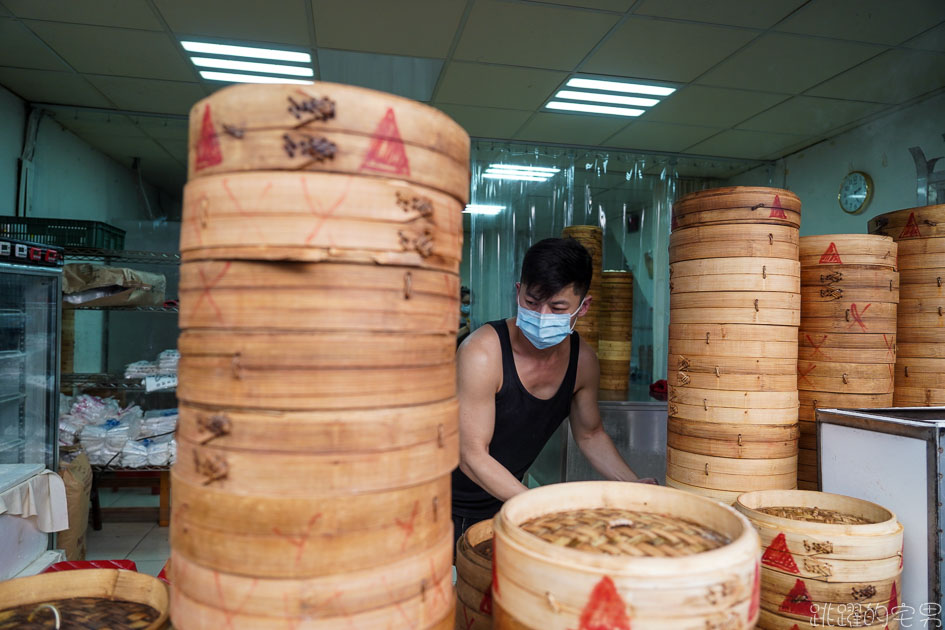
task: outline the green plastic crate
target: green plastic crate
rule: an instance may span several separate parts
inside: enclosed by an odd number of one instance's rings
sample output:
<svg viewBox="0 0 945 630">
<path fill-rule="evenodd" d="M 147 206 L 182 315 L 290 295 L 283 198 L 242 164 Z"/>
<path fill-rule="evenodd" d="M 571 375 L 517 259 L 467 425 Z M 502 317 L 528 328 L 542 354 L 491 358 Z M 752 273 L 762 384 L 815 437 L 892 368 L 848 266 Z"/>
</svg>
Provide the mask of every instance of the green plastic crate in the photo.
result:
<svg viewBox="0 0 945 630">
<path fill-rule="evenodd" d="M 0 217 L 0 235 L 15 239 L 62 247 L 89 248 L 112 250 L 120 250 L 124 248 L 125 231 L 99 221 L 42 218 Z"/>
</svg>

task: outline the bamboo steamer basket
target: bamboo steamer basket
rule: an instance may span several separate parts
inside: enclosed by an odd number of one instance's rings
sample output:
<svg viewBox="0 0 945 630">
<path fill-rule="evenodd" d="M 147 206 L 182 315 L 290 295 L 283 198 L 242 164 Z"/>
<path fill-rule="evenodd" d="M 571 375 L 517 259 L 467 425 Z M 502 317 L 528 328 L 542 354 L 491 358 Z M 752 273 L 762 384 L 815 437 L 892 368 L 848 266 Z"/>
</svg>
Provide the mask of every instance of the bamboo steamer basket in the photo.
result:
<svg viewBox="0 0 945 630">
<path fill-rule="evenodd" d="M 860 265 L 876 267 L 884 267 L 895 270 L 898 250 L 897 245 L 891 237 L 878 235 L 846 234 L 833 234 L 800 237 L 800 260 L 802 267 L 828 265 Z"/>
<path fill-rule="evenodd" d="M 721 290 L 712 292 L 682 293 L 673 294 L 671 298 L 671 308 L 680 310 L 695 309 L 703 309 L 708 310 L 726 308 L 742 310 L 746 309 L 759 313 L 785 310 L 799 313 L 800 305 L 800 293 L 785 293 L 766 291 L 761 292 L 743 291 L 727 291 Z"/>
<path fill-rule="evenodd" d="M 710 225 L 678 230 L 673 232 L 670 237 L 669 259 L 671 263 L 683 261 L 710 258 L 752 257 L 773 258 L 781 258 L 798 261 L 799 251 L 798 244 L 799 238 L 797 228 L 774 225 Z"/>
<path fill-rule="evenodd" d="M 195 104 L 190 112 L 188 179 L 223 173 L 250 171 L 310 171 L 391 176 L 442 190 L 464 203 L 468 197 L 469 167 L 469 137 L 462 128 L 440 111 L 408 99 L 358 87 L 321 82 L 306 86 L 242 85 L 225 88 Z"/>
<path fill-rule="evenodd" d="M 734 507 L 747 517 L 758 530 L 764 552 L 762 556 L 762 609 L 786 618 L 803 618 L 802 613 L 810 611 L 790 604 L 802 602 L 832 602 L 836 604 L 854 604 L 862 601 L 880 603 L 891 602 L 893 586 L 901 573 L 902 528 L 894 514 L 879 506 L 859 499 L 824 493 L 801 491 L 770 491 L 750 493 L 740 496 Z M 868 519 L 870 524 L 810 522 L 763 513 L 758 510 L 770 506 L 830 510 Z M 819 618 L 826 607 L 817 609 Z"/>
<path fill-rule="evenodd" d="M 797 196 L 787 190 L 759 187 L 729 187 L 701 191 L 689 194 L 681 198 L 673 204 L 672 225 L 673 231 L 705 225 L 724 224 L 771 224 L 799 228 L 801 204 Z"/>
<path fill-rule="evenodd" d="M 765 291 L 787 293 L 800 293 L 800 262 L 775 258 L 716 258 L 684 261 L 670 264 L 670 294 L 698 292 L 737 291 Z"/>
<path fill-rule="evenodd" d="M 797 355 L 796 329 L 785 326 L 776 326 L 733 324 L 724 325 L 714 324 L 685 324 L 671 323 L 669 327 L 669 354 L 682 355 L 689 359 L 695 356 L 703 356 L 715 360 L 723 357 L 744 358 L 795 359 Z"/>
<path fill-rule="evenodd" d="M 694 374 L 701 373 L 719 376 L 734 374 L 749 375 L 787 375 L 794 376 L 796 372 L 796 360 L 788 358 L 752 358 L 703 356 L 699 355 L 689 356 L 673 353 L 671 349 L 668 360 L 669 369 Z M 674 342 L 670 341 L 671 347 Z"/>
<path fill-rule="evenodd" d="M 675 450 L 716 457 L 747 459 L 784 458 L 796 455 L 797 451 L 799 432 L 797 424 L 781 425 L 757 425 L 753 426 L 712 424 L 669 418 L 667 445 Z"/>
<path fill-rule="evenodd" d="M 945 305 L 943 305 L 941 315 L 938 311 L 918 313 L 902 313 L 899 320 L 903 329 L 914 328 L 932 328 L 945 329 Z"/>
<path fill-rule="evenodd" d="M 708 399 L 704 399 L 695 404 L 690 404 L 670 401 L 668 405 L 669 416 L 684 420 L 689 420 L 715 424 L 766 425 L 781 425 L 795 423 L 798 417 L 798 410 L 797 405 L 783 408 L 740 408 L 709 406 Z"/>
<path fill-rule="evenodd" d="M 474 551 L 476 546 L 493 538 L 492 519 L 474 524 L 457 540 L 456 553 L 456 587 L 457 603 L 456 626 L 457 630 L 488 630 L 492 628 L 492 560 Z"/>
<path fill-rule="evenodd" d="M 674 387 L 670 382 L 669 389 L 669 402 L 707 407 L 713 406 L 740 409 L 797 409 L 797 394 L 796 390 L 784 392 L 747 392 Z M 772 424 L 781 424 L 777 422 Z"/>
<path fill-rule="evenodd" d="M 862 394 L 881 394 L 893 392 L 893 376 L 890 372 L 888 364 L 844 363 L 798 361 L 798 370 L 797 389 L 811 391 Z"/>
<path fill-rule="evenodd" d="M 799 309 L 769 309 L 765 310 L 753 307 L 686 308 L 670 307 L 670 317 L 673 322 L 682 324 L 693 323 L 744 324 L 792 326 L 796 329 L 800 322 L 801 317 Z"/>
<path fill-rule="evenodd" d="M 945 205 L 931 205 L 900 210 L 879 215 L 868 221 L 868 231 L 872 234 L 888 235 L 900 242 L 910 239 L 920 239 L 945 236 Z"/>
<path fill-rule="evenodd" d="M 452 577 L 448 576 L 430 588 L 440 594 L 436 597 L 421 594 L 386 607 L 355 612 L 327 618 L 314 618 L 306 612 L 294 617 L 278 616 L 272 613 L 264 615 L 251 615 L 242 611 L 207 605 L 197 601 L 179 587 L 172 590 L 172 616 L 176 630 L 195 630 L 231 627 L 249 630 L 270 630 L 283 627 L 301 630 L 325 630 L 349 627 L 361 630 L 386 630 L 393 627 L 414 628 L 425 630 L 453 630 L 454 600 L 451 583 Z"/>
<path fill-rule="evenodd" d="M 799 414 L 800 420 L 813 423 L 816 419 L 816 409 L 848 409 L 887 408 L 892 406 L 892 393 L 870 394 L 838 393 L 799 390 L 798 394 L 800 403 Z"/>
<path fill-rule="evenodd" d="M 428 593 L 452 574 L 451 540 L 448 535 L 429 548 L 394 561 L 361 571 L 349 571 L 299 579 L 262 577 L 227 573 L 203 566 L 176 550 L 171 553 L 170 581 L 195 601 L 214 608 L 225 609 L 237 606 L 241 612 L 254 616 L 282 616 L 289 619 L 302 616 L 320 619 L 340 617 L 353 611 L 368 610 L 389 606 Z M 440 589 L 443 596 L 448 594 L 448 589 Z"/>
<path fill-rule="evenodd" d="M 941 290 L 945 285 L 945 266 L 939 266 L 934 268 L 920 269 L 914 269 L 900 268 L 900 280 L 902 285 L 910 285 L 910 290 L 922 292 L 917 297 L 933 297 L 941 295 Z"/>
<path fill-rule="evenodd" d="M 896 304 L 900 298 L 900 291 L 898 285 L 893 285 L 891 280 L 888 286 L 845 288 L 830 286 L 801 286 L 801 302 L 804 303 L 845 301 L 870 303 L 871 302 L 886 302 Z"/>
<path fill-rule="evenodd" d="M 898 386 L 894 389 L 893 402 L 893 406 L 899 407 L 924 406 L 945 406 L 945 389 L 925 388 Z"/>
<path fill-rule="evenodd" d="M 811 449 L 798 449 L 798 461 L 799 465 L 816 467 L 818 464 L 816 451 Z"/>
<path fill-rule="evenodd" d="M 703 629 L 709 623 L 753 625 L 757 609 L 758 539 L 746 522 L 732 511 L 711 501 L 665 488 L 613 482 L 581 482 L 542 487 L 509 499 L 494 520 L 495 538 L 495 581 L 493 587 L 495 627 L 558 630 L 581 627 L 579 620 L 592 617 L 607 627 L 622 627 L 609 618 L 625 620 L 635 628 Z M 551 544 L 519 527 L 531 518 L 559 511 L 615 506 L 695 521 L 729 538 L 732 543 L 707 552 L 676 558 L 642 558 L 592 553 Z M 598 606 L 604 596 L 608 605 Z"/>
<path fill-rule="evenodd" d="M 895 363 L 897 343 L 895 334 L 867 333 L 837 334 L 809 331 L 801 328 L 798 335 L 799 343 L 798 359 L 802 361 L 823 361 L 844 363 L 887 364 Z"/>
<path fill-rule="evenodd" d="M 580 225 L 565 227 L 562 232 L 562 238 L 574 238 L 587 250 L 592 260 L 592 279 L 587 293 L 593 298 L 586 314 L 576 320 L 574 328 L 579 334 L 596 352 L 598 348 L 599 338 L 599 319 L 601 306 L 598 298 L 602 296 L 602 245 L 603 231 L 599 226 Z"/>
<path fill-rule="evenodd" d="M 912 387 L 938 389 L 945 389 L 945 359 L 934 358 L 900 357 L 895 366 L 897 384 L 901 384 L 906 387 Z"/>
<path fill-rule="evenodd" d="M 846 265 L 819 266 L 802 267 L 801 276 L 801 291 L 803 300 L 826 302 L 841 300 L 855 301 L 860 300 L 898 303 L 900 296 L 900 286 L 905 283 L 898 271 L 886 268 Z"/>
<path fill-rule="evenodd" d="M 801 627 L 802 623 L 810 624 L 810 616 L 805 617 L 801 616 L 794 618 L 770 612 L 762 608 L 757 626 L 761 630 L 793 630 L 794 626 Z M 897 630 L 901 627 L 899 621 L 895 617 L 891 617 L 878 624 L 856 626 L 857 630 Z M 844 616 L 845 622 L 839 627 L 850 627 L 850 617 Z M 815 621 L 818 625 L 824 623 L 819 618 Z M 811 606 L 815 606 L 817 602 L 811 602 Z"/>
<path fill-rule="evenodd" d="M 910 298 L 901 299 L 899 303 L 899 311 L 900 316 L 907 317 L 911 315 L 927 316 L 932 315 L 940 317 L 945 317 L 945 297 L 921 298 Z"/>
<path fill-rule="evenodd" d="M 901 327 L 897 342 L 897 356 L 906 357 L 935 358 L 945 358 L 945 329 L 937 328 L 911 328 Z"/>
<path fill-rule="evenodd" d="M 431 441 L 403 447 L 378 451 L 314 454 L 290 452 L 220 448 L 212 444 L 202 445 L 182 439 L 178 441 L 178 458 L 176 467 L 179 477 L 198 485 L 228 490 L 253 493 L 292 494 L 286 488 L 286 469 L 307 480 L 308 491 L 329 494 L 344 492 L 366 492 L 392 489 L 424 482 L 449 474 L 458 463 L 458 432 L 451 432 Z"/>
<path fill-rule="evenodd" d="M 189 182 L 184 190 L 181 248 L 183 260 L 211 259 L 290 260 L 314 262 L 330 260 L 431 268 L 458 273 L 462 242 L 461 204 L 449 195 L 394 179 L 315 173 L 258 172 L 230 174 L 199 178 Z"/>
<path fill-rule="evenodd" d="M 112 569 L 87 569 L 70 571 L 56 572 L 11 579 L 0 582 L 0 610 L 31 604 L 39 604 L 56 600 L 79 598 L 101 598 L 103 607 L 107 607 L 111 601 L 119 600 L 144 604 L 156 610 L 159 615 L 155 620 L 139 630 L 157 630 L 167 627 L 169 603 L 168 590 L 164 583 L 152 576 L 132 571 Z M 80 620 L 64 618 L 63 623 L 76 623 Z"/>
<path fill-rule="evenodd" d="M 801 311 L 802 326 L 805 331 L 835 333 L 854 333 L 895 334 L 897 321 L 897 304 L 879 302 L 863 303 L 847 302 L 846 300 L 829 302 L 802 302 Z"/>
<path fill-rule="evenodd" d="M 291 330 L 296 331 L 362 331 L 412 333 L 443 333 L 455 335 L 459 308 L 459 278 L 454 274 L 404 267 L 332 263 L 285 263 L 246 261 L 205 261 L 182 264 L 180 283 L 180 326 L 184 329 L 202 328 Z"/>
<path fill-rule="evenodd" d="M 731 491 L 747 491 L 761 489 L 793 488 L 796 484 L 797 464 L 797 454 L 788 457 L 778 458 L 753 459 L 718 457 L 686 452 L 667 447 L 667 476 L 692 486 Z"/>
<path fill-rule="evenodd" d="M 436 440 L 455 431 L 458 425 L 458 401 L 454 398 L 426 405 L 417 406 L 325 411 L 308 411 L 250 410 L 232 407 L 201 406 L 180 402 L 177 435 L 192 442 L 236 449 L 316 453 L 345 453 L 397 448 Z"/>
<path fill-rule="evenodd" d="M 600 388 L 610 390 L 623 390 L 628 387 L 630 364 L 632 357 L 632 313 L 633 279 L 632 273 L 621 271 L 603 271 L 602 275 L 599 320 L 599 333 L 598 356 L 600 364 Z"/>
<path fill-rule="evenodd" d="M 795 391 L 797 387 L 797 375 L 743 374 L 719 374 L 721 375 L 683 371 L 678 371 L 667 375 L 675 386 L 680 388 L 691 387 L 702 389 L 717 390 L 755 392 L 776 392 Z"/>
<path fill-rule="evenodd" d="M 800 432 L 800 437 L 798 443 L 799 450 L 817 450 L 816 431 L 816 421 L 799 421 L 798 425 Z"/>
<path fill-rule="evenodd" d="M 863 626 L 850 626 L 853 619 L 851 610 L 858 610 L 861 615 L 861 625 L 871 625 L 868 620 L 886 619 L 890 609 L 888 605 L 892 599 L 894 584 L 897 601 L 901 588 L 901 579 L 887 580 L 844 584 L 842 595 L 849 598 L 854 590 L 859 596 L 853 606 L 841 607 L 835 600 L 837 596 L 836 585 L 814 581 L 802 580 L 803 586 L 808 592 L 811 604 L 818 617 L 817 624 L 826 626 L 859 627 Z M 765 576 L 771 589 L 761 591 L 762 612 L 769 611 L 768 615 L 777 615 L 782 619 L 792 619 L 793 623 L 804 622 L 810 624 L 811 616 L 809 607 L 805 614 L 791 613 L 791 607 L 786 606 L 781 610 L 784 600 L 784 595 L 779 601 L 777 593 L 788 593 L 797 587 L 798 578 L 770 571 Z M 888 617 L 891 628 L 895 615 Z"/>
</svg>

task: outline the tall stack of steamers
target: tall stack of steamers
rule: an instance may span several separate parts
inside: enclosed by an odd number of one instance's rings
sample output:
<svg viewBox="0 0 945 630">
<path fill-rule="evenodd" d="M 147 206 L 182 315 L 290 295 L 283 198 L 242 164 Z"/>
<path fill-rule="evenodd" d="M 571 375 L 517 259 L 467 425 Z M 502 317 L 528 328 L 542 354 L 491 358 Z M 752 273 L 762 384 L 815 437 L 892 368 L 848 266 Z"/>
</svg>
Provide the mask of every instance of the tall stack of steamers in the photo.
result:
<svg viewBox="0 0 945 630">
<path fill-rule="evenodd" d="M 469 137 L 443 113 L 404 99 L 348 86 L 318 83 L 306 86 L 243 86 L 224 89 L 195 105 L 191 113 L 189 182 L 185 190 L 182 234 L 179 458 L 173 470 L 172 567 L 172 617 L 176 628 L 238 628 L 454 627 L 449 474 L 459 460 L 454 358 L 461 248 L 461 211 L 468 194 Z"/>
<path fill-rule="evenodd" d="M 668 365 L 669 407 L 667 462 L 667 484 L 733 504 L 741 492 L 764 489 L 791 489 L 796 486 L 798 437 L 797 338 L 800 319 L 800 268 L 798 248 L 801 203 L 790 191 L 768 188 L 732 187 L 691 194 L 674 203 L 670 249 L 670 320 Z"/>
</svg>

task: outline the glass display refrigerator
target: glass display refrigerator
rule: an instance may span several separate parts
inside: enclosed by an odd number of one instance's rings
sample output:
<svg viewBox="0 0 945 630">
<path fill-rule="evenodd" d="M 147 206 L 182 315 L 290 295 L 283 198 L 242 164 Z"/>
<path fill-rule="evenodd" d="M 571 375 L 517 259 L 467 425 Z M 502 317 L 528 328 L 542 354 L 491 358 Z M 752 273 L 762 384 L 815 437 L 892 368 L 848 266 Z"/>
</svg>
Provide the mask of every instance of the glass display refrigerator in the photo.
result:
<svg viewBox="0 0 945 630">
<path fill-rule="evenodd" d="M 48 469 L 56 472 L 58 463 L 57 441 L 62 266 L 62 250 L 53 247 L 0 239 L 0 579 L 21 575 L 35 567 L 53 547 L 54 535 L 40 531 L 36 517 L 27 518 L 8 505 L 18 497 L 15 489 Z"/>
</svg>

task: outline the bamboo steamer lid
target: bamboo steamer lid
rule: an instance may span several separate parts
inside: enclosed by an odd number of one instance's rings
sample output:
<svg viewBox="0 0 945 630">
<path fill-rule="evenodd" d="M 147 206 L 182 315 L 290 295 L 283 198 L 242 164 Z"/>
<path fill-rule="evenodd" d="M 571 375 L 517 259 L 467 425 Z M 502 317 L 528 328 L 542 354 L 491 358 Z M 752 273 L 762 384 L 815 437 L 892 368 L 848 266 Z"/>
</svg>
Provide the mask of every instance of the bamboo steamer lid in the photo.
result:
<svg viewBox="0 0 945 630">
<path fill-rule="evenodd" d="M 802 328 L 799 333 L 799 346 L 798 359 L 802 361 L 821 361 L 845 363 L 884 364 L 896 363 L 896 334 L 853 333 L 833 334 L 811 331 L 807 331 Z"/>
<path fill-rule="evenodd" d="M 734 374 L 753 375 L 763 374 L 768 375 L 787 375 L 794 376 L 796 372 L 796 361 L 792 359 L 768 358 L 757 358 L 688 356 L 671 353 L 668 358 L 670 369 L 687 372 L 691 374 L 702 373 L 717 376 Z"/>
<path fill-rule="evenodd" d="M 800 421 L 812 422 L 816 420 L 815 409 L 848 409 L 887 408 L 892 406 L 892 393 L 875 393 L 863 394 L 824 392 L 800 390 L 798 394 L 800 403 L 799 414 Z"/>
<path fill-rule="evenodd" d="M 938 389 L 945 389 L 945 359 L 933 358 L 900 357 L 895 364 L 896 382 L 906 387 L 914 387 Z"/>
<path fill-rule="evenodd" d="M 465 531 L 456 543 L 456 565 L 457 628 L 492 628 L 492 564 L 491 557 L 486 557 L 474 551 L 476 546 L 493 538 L 491 519 L 475 524 Z"/>
<path fill-rule="evenodd" d="M 868 231 L 872 234 L 888 235 L 900 242 L 910 239 L 920 239 L 945 236 L 945 205 L 931 205 L 900 210 L 879 215 L 868 221 Z"/>
<path fill-rule="evenodd" d="M 670 237 L 669 259 L 671 263 L 683 261 L 710 258 L 753 257 L 774 258 L 798 260 L 799 252 L 798 245 L 799 237 L 797 228 L 775 225 L 707 225 L 673 231 Z"/>
<path fill-rule="evenodd" d="M 370 569 L 296 579 L 242 575 L 223 572 L 200 565 L 176 549 L 171 552 L 170 581 L 196 602 L 225 610 L 238 604 L 240 612 L 253 616 L 282 616 L 289 619 L 304 616 L 320 619 L 335 618 L 354 611 L 386 607 L 428 592 L 452 573 L 451 537 L 446 536 L 427 549 Z M 448 596 L 448 589 L 442 589 L 443 596 Z M 278 627 L 278 620 L 274 620 L 274 627 Z"/>
<path fill-rule="evenodd" d="M 534 628 L 557 630 L 579 627 L 580 616 L 605 612 L 595 604 L 607 592 L 608 611 L 638 628 L 705 628 L 706 619 L 753 625 L 757 598 L 755 589 L 759 548 L 756 534 L 732 511 L 712 501 L 664 488 L 614 482 L 580 482 L 536 488 L 507 501 L 494 521 L 495 537 L 493 601 L 496 628 Z M 561 511 L 609 506 L 688 519 L 727 537 L 733 542 L 714 550 L 683 557 L 667 558 L 643 558 L 600 554 L 554 545 L 522 529 L 520 525 L 532 518 Z M 601 623 L 613 625 L 612 618 L 595 616 Z"/>
<path fill-rule="evenodd" d="M 360 452 L 401 447 L 432 441 L 455 431 L 458 426 L 458 400 L 452 398 L 427 405 L 373 409 L 314 411 L 253 410 L 229 406 L 219 407 L 194 405 L 180 401 L 177 436 L 197 443 L 239 449 L 316 453 Z"/>
<path fill-rule="evenodd" d="M 325 630 L 350 627 L 366 630 L 385 630 L 392 627 L 401 627 L 436 630 L 453 630 L 454 602 L 450 575 L 431 587 L 438 597 L 418 595 L 390 606 L 345 614 L 339 616 L 319 619 L 306 614 L 290 618 L 278 617 L 271 613 L 266 615 L 251 615 L 244 612 L 200 603 L 178 588 L 171 589 L 172 620 L 178 630 L 233 627 L 248 630 L 270 630 L 275 627 L 287 626 L 301 630 Z"/>
<path fill-rule="evenodd" d="M 796 406 L 777 409 L 773 408 L 734 408 L 709 405 L 708 399 L 705 398 L 694 404 L 689 404 L 671 401 L 668 406 L 669 416 L 675 418 L 710 423 L 752 425 L 776 425 L 789 424 L 797 421 L 798 415 L 798 410 Z"/>
<path fill-rule="evenodd" d="M 803 267 L 815 267 L 823 265 L 866 265 L 876 267 L 883 267 L 895 270 L 898 247 L 891 237 L 878 235 L 844 234 L 833 234 L 800 237 L 800 260 Z"/>
<path fill-rule="evenodd" d="M 686 195 L 673 204 L 672 227 L 673 231 L 691 227 L 716 224 L 768 224 L 781 225 L 799 228 L 801 204 L 797 196 L 787 190 L 761 187 L 726 187 L 696 192 Z"/>
<path fill-rule="evenodd" d="M 675 450 L 714 457 L 756 459 L 792 457 L 797 454 L 799 431 L 797 425 L 759 425 L 753 426 L 709 424 L 670 418 L 668 425 L 668 438 L 667 445 Z"/>
<path fill-rule="evenodd" d="M 897 385 L 894 391 L 893 398 L 893 406 L 897 407 L 906 406 L 945 406 L 945 389 L 941 389 L 901 386 Z"/>
<path fill-rule="evenodd" d="M 802 327 L 805 331 L 827 333 L 854 333 L 895 334 L 897 321 L 897 304 L 881 302 L 861 303 L 842 301 L 802 303 L 801 308 Z"/>
<path fill-rule="evenodd" d="M 796 390 L 785 392 L 759 392 L 712 390 L 696 388 L 679 388 L 669 384 L 669 401 L 675 403 L 713 407 L 724 407 L 740 409 L 797 409 L 797 395 Z"/>
<path fill-rule="evenodd" d="M 307 85 L 244 85 L 227 87 L 196 103 L 190 113 L 188 179 L 229 172 L 272 170 L 297 171 L 301 170 L 391 176 L 440 189 L 465 203 L 468 197 L 469 139 L 464 130 L 441 111 L 408 99 L 358 87 L 327 83 Z"/>
<path fill-rule="evenodd" d="M 436 333 L 456 334 L 459 306 L 459 278 L 454 274 L 404 267 L 332 263 L 284 263 L 245 261 L 204 261 L 182 264 L 180 281 L 180 326 L 185 329 L 195 328 L 321 330 Z"/>
<path fill-rule="evenodd" d="M 800 264 L 796 261 L 773 258 L 718 258 L 684 261 L 670 264 L 670 293 L 684 293 L 706 291 L 766 291 L 792 293 L 800 293 Z"/>
<path fill-rule="evenodd" d="M 910 256 L 945 254 L 945 236 L 903 240 L 899 246 L 898 251 L 900 257 L 904 257 L 908 260 Z M 934 266 L 940 267 L 942 263 Z"/>
<path fill-rule="evenodd" d="M 183 260 L 212 259 L 291 260 L 315 262 L 330 260 L 431 268 L 458 273 L 462 242 L 461 204 L 455 199 L 436 191 L 393 179 L 319 173 L 256 172 L 229 174 L 193 179 L 184 188 L 181 248 Z"/>
<path fill-rule="evenodd" d="M 802 390 L 847 393 L 881 394 L 893 392 L 893 378 L 888 364 L 845 363 L 798 361 L 797 389 Z"/>
<path fill-rule="evenodd" d="M 316 454 L 220 448 L 212 444 L 202 445 L 182 439 L 178 440 L 178 459 L 175 467 L 179 477 L 195 484 L 236 492 L 294 495 L 298 491 L 287 482 L 286 471 L 290 469 L 297 478 L 306 480 L 308 491 L 325 495 L 386 490 L 422 483 L 449 474 L 458 463 L 458 431 L 445 435 L 440 439 L 395 449 L 354 453 L 334 453 Z"/>
</svg>

